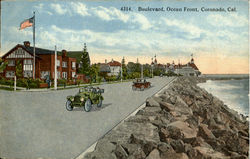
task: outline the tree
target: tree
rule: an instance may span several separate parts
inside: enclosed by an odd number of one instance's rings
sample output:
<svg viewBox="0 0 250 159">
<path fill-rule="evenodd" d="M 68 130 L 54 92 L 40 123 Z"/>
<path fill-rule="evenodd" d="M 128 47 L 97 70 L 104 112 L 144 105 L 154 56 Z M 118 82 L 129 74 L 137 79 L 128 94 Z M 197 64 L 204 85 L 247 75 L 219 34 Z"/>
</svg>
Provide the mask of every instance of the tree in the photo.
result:
<svg viewBox="0 0 250 159">
<path fill-rule="evenodd" d="M 7 61 L 3 61 L 1 57 L 0 60 L 0 73 L 3 72 L 3 71 L 6 67 L 8 63 Z"/>
<path fill-rule="evenodd" d="M 17 78 L 23 77 L 22 76 L 22 70 L 23 70 L 21 61 L 19 60 L 18 59 L 16 66 L 16 74 Z"/>
<path fill-rule="evenodd" d="M 89 75 L 90 67 L 90 62 L 89 53 L 87 51 L 86 43 L 84 43 L 84 48 L 83 52 L 81 56 L 80 63 L 79 73 L 86 74 L 84 75 Z"/>
<path fill-rule="evenodd" d="M 89 74 L 91 78 L 91 81 L 96 82 L 99 80 L 99 75 L 100 69 L 98 65 L 97 64 L 93 64 L 93 66 L 92 64 L 89 70 Z"/>
<path fill-rule="evenodd" d="M 123 57 L 122 62 L 122 75 L 123 79 L 127 79 L 128 75 L 127 67 L 125 63 L 125 59 Z"/>
</svg>

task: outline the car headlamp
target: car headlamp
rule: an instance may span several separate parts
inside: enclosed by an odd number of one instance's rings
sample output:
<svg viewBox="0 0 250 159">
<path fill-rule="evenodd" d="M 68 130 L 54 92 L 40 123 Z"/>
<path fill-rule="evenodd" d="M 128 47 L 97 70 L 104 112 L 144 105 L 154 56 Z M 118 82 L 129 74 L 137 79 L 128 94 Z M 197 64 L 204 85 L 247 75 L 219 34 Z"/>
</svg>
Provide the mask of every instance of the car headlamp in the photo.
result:
<svg viewBox="0 0 250 159">
<path fill-rule="evenodd" d="M 81 96 L 80 101 L 83 102 L 84 100 L 83 96 L 82 98 Z"/>
</svg>

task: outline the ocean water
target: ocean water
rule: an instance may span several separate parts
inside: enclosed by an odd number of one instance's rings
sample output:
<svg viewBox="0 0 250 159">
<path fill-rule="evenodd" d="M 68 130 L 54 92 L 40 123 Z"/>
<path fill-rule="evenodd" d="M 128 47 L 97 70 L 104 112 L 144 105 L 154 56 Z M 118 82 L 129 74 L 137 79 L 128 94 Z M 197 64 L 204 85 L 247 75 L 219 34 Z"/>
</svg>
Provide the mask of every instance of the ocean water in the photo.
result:
<svg viewBox="0 0 250 159">
<path fill-rule="evenodd" d="M 207 82 L 205 83 L 200 83 L 197 85 L 204 89 L 207 91 L 217 97 L 224 102 L 224 104 L 228 106 L 229 108 L 233 109 L 239 113 L 244 115 L 249 116 L 249 79 L 243 79 L 239 80 L 207 80 Z"/>
</svg>

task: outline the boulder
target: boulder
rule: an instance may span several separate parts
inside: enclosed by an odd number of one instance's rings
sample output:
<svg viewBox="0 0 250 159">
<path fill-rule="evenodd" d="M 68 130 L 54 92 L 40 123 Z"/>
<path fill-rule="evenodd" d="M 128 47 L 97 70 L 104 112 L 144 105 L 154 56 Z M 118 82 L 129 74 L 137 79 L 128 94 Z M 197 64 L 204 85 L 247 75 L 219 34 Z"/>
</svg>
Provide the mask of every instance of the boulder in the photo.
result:
<svg viewBox="0 0 250 159">
<path fill-rule="evenodd" d="M 146 158 L 147 159 L 161 159 L 159 151 L 156 149 L 155 149 L 151 152 L 150 153 Z"/>
<path fill-rule="evenodd" d="M 146 99 L 146 106 L 149 107 L 159 107 L 160 106 L 158 102 L 156 100 L 157 97 L 150 97 Z M 159 97 L 158 101 L 160 99 L 161 100 Z"/>
<path fill-rule="evenodd" d="M 230 159 L 230 157 L 226 156 L 222 153 L 215 151 L 211 148 L 206 147 L 202 147 L 198 146 L 198 147 L 193 148 L 198 151 L 196 152 L 198 153 L 196 158 L 213 159 Z"/>
<path fill-rule="evenodd" d="M 183 141 L 179 139 L 180 140 L 175 140 L 171 141 L 170 145 L 172 146 L 175 151 L 175 152 L 180 153 L 185 152 L 185 146 Z"/>
<path fill-rule="evenodd" d="M 134 115 L 136 116 L 132 116 L 125 121 L 128 122 L 134 122 L 143 123 L 151 121 L 150 120 L 148 116 L 138 115 Z"/>
<path fill-rule="evenodd" d="M 144 152 L 146 156 L 147 155 L 151 152 L 151 151 L 157 147 L 157 143 L 156 141 L 152 141 L 151 139 L 151 141 L 143 139 L 140 137 L 139 138 L 135 136 L 132 134 L 130 138 L 129 143 L 134 144 L 140 145 L 140 146 Z"/>
<path fill-rule="evenodd" d="M 195 137 L 191 138 L 184 138 L 183 141 L 185 143 L 190 144 L 194 147 L 198 146 L 205 147 L 210 147 L 211 149 L 211 146 L 205 142 L 203 138 L 199 137 Z"/>
<path fill-rule="evenodd" d="M 120 159 L 126 159 L 128 156 L 129 155 L 127 151 L 126 153 L 126 151 L 122 146 L 118 144 L 116 147 L 115 152 L 114 152 L 117 158 Z"/>
<path fill-rule="evenodd" d="M 159 150 L 161 154 L 166 153 L 171 153 L 175 152 L 171 145 L 167 143 L 162 143 L 158 144 L 158 150 Z"/>
<path fill-rule="evenodd" d="M 162 109 L 163 110 L 168 111 L 166 112 L 174 111 L 175 107 L 174 109 L 174 105 L 166 102 L 160 102 L 160 106 Z"/>
<path fill-rule="evenodd" d="M 215 137 L 212 132 L 208 129 L 208 126 L 204 124 L 200 124 L 199 127 L 198 134 L 196 135 L 200 136 L 205 139 L 211 139 L 215 138 Z"/>
<path fill-rule="evenodd" d="M 171 153 L 165 153 L 161 155 L 161 158 L 164 159 L 189 159 L 189 157 L 184 153 L 177 153 L 173 152 Z"/>
<path fill-rule="evenodd" d="M 169 137 L 174 138 L 172 139 L 176 139 L 191 138 L 196 137 L 197 133 L 198 132 L 194 129 L 190 128 L 186 122 L 180 121 L 176 121 L 171 123 L 167 126 L 167 130 L 169 131 Z"/>
<path fill-rule="evenodd" d="M 168 130 L 164 128 L 160 128 L 159 135 L 160 139 L 160 141 L 165 142 L 166 142 L 169 135 L 169 131 Z"/>
</svg>

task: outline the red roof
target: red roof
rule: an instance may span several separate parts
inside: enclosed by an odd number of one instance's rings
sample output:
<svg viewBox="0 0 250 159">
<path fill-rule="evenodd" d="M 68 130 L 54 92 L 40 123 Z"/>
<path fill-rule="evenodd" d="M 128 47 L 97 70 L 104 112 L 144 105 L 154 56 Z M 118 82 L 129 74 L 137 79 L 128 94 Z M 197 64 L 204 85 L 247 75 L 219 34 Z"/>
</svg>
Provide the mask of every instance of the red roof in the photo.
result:
<svg viewBox="0 0 250 159">
<path fill-rule="evenodd" d="M 199 70 L 195 64 L 193 63 L 188 64 L 194 69 L 197 70 Z"/>
<path fill-rule="evenodd" d="M 108 63 L 108 65 L 113 66 L 121 66 L 121 63 L 117 61 L 112 61 Z"/>
</svg>

